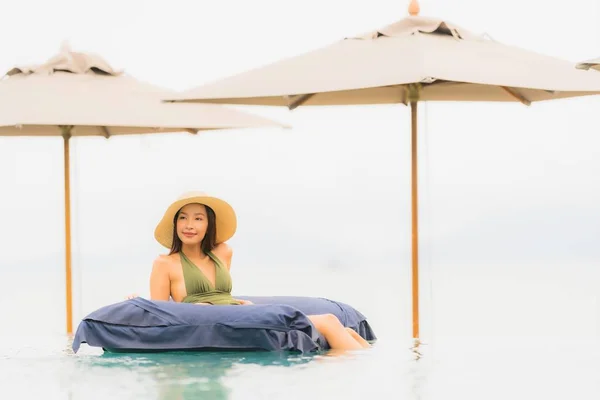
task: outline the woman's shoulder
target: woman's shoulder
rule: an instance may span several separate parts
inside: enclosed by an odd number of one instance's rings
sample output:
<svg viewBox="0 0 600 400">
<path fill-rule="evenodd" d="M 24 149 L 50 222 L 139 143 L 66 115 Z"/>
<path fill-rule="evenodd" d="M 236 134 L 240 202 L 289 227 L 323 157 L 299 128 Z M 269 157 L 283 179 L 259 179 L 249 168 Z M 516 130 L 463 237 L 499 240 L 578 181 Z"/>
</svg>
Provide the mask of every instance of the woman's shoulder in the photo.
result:
<svg viewBox="0 0 600 400">
<path fill-rule="evenodd" d="M 230 269 L 231 259 L 232 259 L 233 249 L 227 243 L 223 242 L 218 244 L 212 251 L 215 256 L 224 263 L 228 270 Z"/>
<path fill-rule="evenodd" d="M 231 246 L 224 242 L 217 244 L 213 250 L 211 251 L 215 254 L 226 256 L 231 256 L 233 252 Z"/>
<path fill-rule="evenodd" d="M 170 269 L 180 261 L 180 255 L 176 253 L 168 255 L 169 254 L 158 255 L 155 259 L 153 263 L 153 268 L 160 269 Z"/>
</svg>

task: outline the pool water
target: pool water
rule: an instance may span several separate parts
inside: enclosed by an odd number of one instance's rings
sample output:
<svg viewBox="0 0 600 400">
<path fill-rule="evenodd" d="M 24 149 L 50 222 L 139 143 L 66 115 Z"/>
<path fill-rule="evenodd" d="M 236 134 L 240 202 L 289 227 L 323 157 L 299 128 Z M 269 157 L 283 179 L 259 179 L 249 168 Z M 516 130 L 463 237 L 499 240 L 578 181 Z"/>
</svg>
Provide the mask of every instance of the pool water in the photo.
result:
<svg viewBox="0 0 600 400">
<path fill-rule="evenodd" d="M 530 340 L 502 340 L 484 343 L 473 338 L 464 341 L 440 342 L 433 345 L 423 344 L 416 349 L 410 341 L 377 343 L 371 349 L 341 353 L 327 352 L 312 354 L 268 352 L 191 352 L 114 354 L 84 345 L 78 354 L 72 354 L 70 337 L 20 337 L 4 338 L 0 353 L 0 398 L 91 399 L 314 399 L 344 398 L 349 399 L 508 399 L 566 399 L 597 399 L 600 392 L 600 353 L 597 340 L 575 340 L 565 342 Z"/>
</svg>

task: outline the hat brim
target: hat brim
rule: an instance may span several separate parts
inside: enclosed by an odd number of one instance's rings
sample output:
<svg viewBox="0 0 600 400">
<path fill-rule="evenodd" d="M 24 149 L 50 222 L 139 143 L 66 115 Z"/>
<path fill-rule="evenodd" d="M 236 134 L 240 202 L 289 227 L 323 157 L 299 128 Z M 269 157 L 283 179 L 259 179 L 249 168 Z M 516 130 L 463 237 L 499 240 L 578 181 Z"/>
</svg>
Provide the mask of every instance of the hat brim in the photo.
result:
<svg viewBox="0 0 600 400">
<path fill-rule="evenodd" d="M 170 205 L 164 214 L 161 220 L 155 229 L 154 236 L 157 241 L 166 248 L 171 249 L 172 245 L 174 229 L 174 219 L 177 212 L 183 207 L 189 204 L 198 203 L 209 207 L 215 212 L 216 236 L 216 243 L 223 243 L 233 236 L 237 227 L 237 220 L 235 212 L 231 206 L 225 201 L 215 197 L 209 196 L 194 196 L 177 200 Z"/>
</svg>

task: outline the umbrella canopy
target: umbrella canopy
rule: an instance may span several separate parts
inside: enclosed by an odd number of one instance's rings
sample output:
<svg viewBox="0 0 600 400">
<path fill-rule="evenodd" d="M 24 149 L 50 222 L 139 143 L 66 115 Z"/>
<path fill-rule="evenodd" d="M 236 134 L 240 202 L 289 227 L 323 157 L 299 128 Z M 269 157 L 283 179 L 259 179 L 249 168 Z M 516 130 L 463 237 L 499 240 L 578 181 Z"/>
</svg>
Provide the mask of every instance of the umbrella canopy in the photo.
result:
<svg viewBox="0 0 600 400">
<path fill-rule="evenodd" d="M 62 136 L 64 141 L 66 268 L 66 295 L 67 333 L 72 333 L 71 241 L 70 226 L 70 188 L 69 141 L 72 136 L 103 136 L 107 138 L 112 136 L 148 133 L 186 132 L 195 133 L 204 130 L 269 127 L 281 127 L 282 125 L 274 121 L 219 105 L 165 104 L 161 99 L 174 93 L 137 80 L 113 68 L 100 57 L 63 48 L 62 52 L 42 65 L 12 68 L 0 82 L 0 136 Z"/>
<path fill-rule="evenodd" d="M 192 102 L 267 105 L 279 105 L 293 109 L 300 106 L 380 104 L 401 103 L 411 106 L 412 194 L 412 285 L 413 338 L 419 339 L 418 223 L 417 162 L 417 107 L 419 101 L 474 101 L 517 102 L 529 105 L 533 102 L 596 94 L 600 94 L 600 74 L 589 74 L 575 68 L 571 62 L 507 45 L 470 31 L 447 20 L 418 16 L 418 3 L 412 0 L 409 9 L 409 16 L 382 28 L 343 39 L 325 47 L 213 82 L 164 99 L 171 102 Z"/>
<path fill-rule="evenodd" d="M 506 45 L 471 32 L 462 27 L 441 19 L 410 16 L 388 26 L 336 42 L 329 46 L 188 90 L 166 100 L 178 101 L 289 106 L 293 108 L 299 105 L 343 105 L 409 103 L 409 85 L 420 84 L 419 101 L 518 101 L 527 104 L 538 101 L 579 96 L 600 91 L 600 76 L 592 76 L 574 68 L 571 62 Z"/>
<path fill-rule="evenodd" d="M 588 60 L 581 62 L 576 65 L 577 68 L 580 69 L 586 70 L 593 69 L 600 71 L 600 58 L 596 58 L 594 59 Z"/>
<path fill-rule="evenodd" d="M 282 126 L 276 122 L 251 114 L 216 105 L 166 104 L 160 100 L 175 93 L 137 80 L 111 67 L 99 57 L 87 54 L 65 51 L 40 66 L 18 67 L 12 68 L 0 82 L 0 136 L 46 136 L 63 134 L 62 126 L 73 126 L 70 136 L 103 136 L 190 131 L 194 133 L 201 130 Z"/>
</svg>

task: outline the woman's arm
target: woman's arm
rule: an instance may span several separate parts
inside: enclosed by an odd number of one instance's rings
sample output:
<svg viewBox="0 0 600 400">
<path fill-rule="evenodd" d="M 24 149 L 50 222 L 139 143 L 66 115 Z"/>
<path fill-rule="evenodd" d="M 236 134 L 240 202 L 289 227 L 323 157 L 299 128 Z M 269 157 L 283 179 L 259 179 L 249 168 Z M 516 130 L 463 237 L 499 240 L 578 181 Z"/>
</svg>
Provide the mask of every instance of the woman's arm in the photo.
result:
<svg viewBox="0 0 600 400">
<path fill-rule="evenodd" d="M 161 300 L 168 301 L 170 297 L 170 281 L 169 268 L 170 266 L 169 259 L 164 256 L 159 256 L 154 262 L 150 277 L 150 296 L 151 300 Z"/>
<path fill-rule="evenodd" d="M 228 244 L 224 243 L 220 243 L 213 251 L 213 252 L 223 263 L 230 272 L 231 267 L 231 263 L 233 252 L 232 248 Z M 238 299 L 233 299 L 239 302 L 243 305 L 250 305 L 254 304 L 251 301 Z"/>
<path fill-rule="evenodd" d="M 213 249 L 213 253 L 218 257 L 229 271 L 231 267 L 231 263 L 233 252 L 232 248 L 226 243 L 220 243 Z"/>
</svg>

